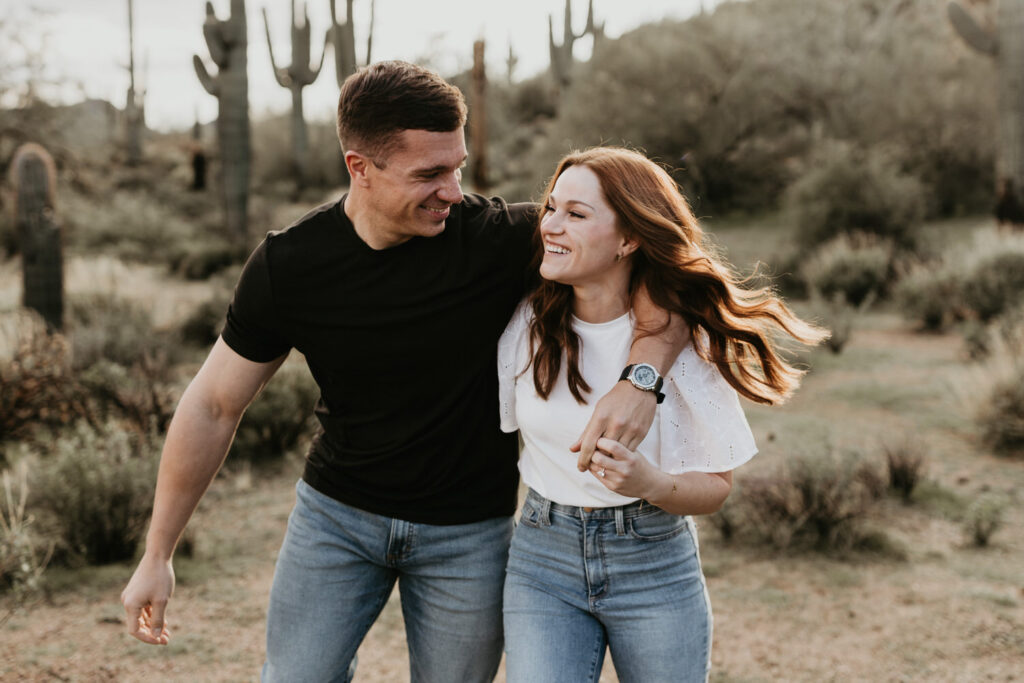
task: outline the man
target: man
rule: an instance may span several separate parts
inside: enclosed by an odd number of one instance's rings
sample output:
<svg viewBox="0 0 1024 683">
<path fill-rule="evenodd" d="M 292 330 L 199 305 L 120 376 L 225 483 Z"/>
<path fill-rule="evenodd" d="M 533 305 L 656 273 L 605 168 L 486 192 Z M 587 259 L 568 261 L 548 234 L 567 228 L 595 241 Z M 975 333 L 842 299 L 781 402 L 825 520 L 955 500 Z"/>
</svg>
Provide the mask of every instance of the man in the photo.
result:
<svg viewBox="0 0 1024 683">
<path fill-rule="evenodd" d="M 529 279 L 534 207 L 461 194 L 466 109 L 460 92 L 431 71 L 403 62 L 384 62 L 360 71 L 343 84 L 337 125 L 352 185 L 339 202 L 319 207 L 286 230 L 269 234 L 249 259 L 238 284 L 222 336 L 182 398 L 166 437 L 144 557 L 122 596 L 132 635 L 147 643 L 167 644 L 165 608 L 174 586 L 171 558 L 182 530 L 223 461 L 242 413 L 293 347 L 303 354 L 322 392 L 315 411 L 323 428 L 312 444 L 276 568 L 269 606 L 264 681 L 351 680 L 356 650 L 398 581 L 405 620 L 413 681 L 490 681 L 501 656 L 501 591 L 517 491 L 516 437 L 499 431 L 495 346 Z M 623 382 L 597 404 L 593 420 L 575 448 L 585 462 L 602 433 L 633 446 L 644 437 L 654 415 L 656 396 Z M 668 368 L 683 344 L 663 336 L 639 339 L 630 360 Z"/>
</svg>

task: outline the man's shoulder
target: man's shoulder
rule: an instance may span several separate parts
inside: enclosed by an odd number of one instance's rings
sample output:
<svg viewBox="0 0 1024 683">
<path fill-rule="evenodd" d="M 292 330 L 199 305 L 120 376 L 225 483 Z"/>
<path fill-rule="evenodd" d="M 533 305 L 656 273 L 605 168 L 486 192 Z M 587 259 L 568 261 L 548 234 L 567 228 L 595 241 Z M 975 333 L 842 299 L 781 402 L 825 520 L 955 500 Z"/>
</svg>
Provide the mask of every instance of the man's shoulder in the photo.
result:
<svg viewBox="0 0 1024 683">
<path fill-rule="evenodd" d="M 268 232 L 266 240 L 278 243 L 297 243 L 316 239 L 325 233 L 334 232 L 341 221 L 344 213 L 341 209 L 344 197 L 321 204 L 312 209 L 286 227 Z"/>
<path fill-rule="evenodd" d="M 531 202 L 509 203 L 501 197 L 494 196 L 488 197 L 473 193 L 466 193 L 462 202 L 458 207 L 458 216 L 461 222 L 466 225 L 475 225 L 483 227 L 514 227 L 531 226 L 536 218 L 537 205 Z"/>
</svg>

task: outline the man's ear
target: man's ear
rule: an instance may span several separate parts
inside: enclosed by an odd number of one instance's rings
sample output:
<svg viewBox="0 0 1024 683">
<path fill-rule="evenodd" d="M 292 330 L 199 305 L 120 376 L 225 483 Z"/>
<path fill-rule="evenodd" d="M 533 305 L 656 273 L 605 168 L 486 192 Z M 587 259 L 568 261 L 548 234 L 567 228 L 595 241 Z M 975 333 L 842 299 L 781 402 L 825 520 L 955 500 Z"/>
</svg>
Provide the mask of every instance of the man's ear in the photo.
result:
<svg viewBox="0 0 1024 683">
<path fill-rule="evenodd" d="M 344 159 L 352 183 L 365 187 L 370 183 L 367 175 L 369 167 L 372 163 L 369 158 L 353 150 L 349 150 L 345 152 Z"/>
</svg>

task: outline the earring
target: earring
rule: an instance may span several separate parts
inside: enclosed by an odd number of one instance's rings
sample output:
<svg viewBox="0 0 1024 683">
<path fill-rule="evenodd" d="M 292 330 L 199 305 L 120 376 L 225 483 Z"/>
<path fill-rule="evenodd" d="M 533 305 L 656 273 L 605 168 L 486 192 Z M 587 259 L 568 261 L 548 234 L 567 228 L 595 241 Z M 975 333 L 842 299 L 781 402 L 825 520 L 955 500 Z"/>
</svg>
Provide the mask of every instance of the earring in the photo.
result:
<svg viewBox="0 0 1024 683">
<path fill-rule="evenodd" d="M 622 260 L 623 256 L 623 254 L 619 253 L 617 253 L 615 258 L 616 262 L 618 262 Z"/>
</svg>

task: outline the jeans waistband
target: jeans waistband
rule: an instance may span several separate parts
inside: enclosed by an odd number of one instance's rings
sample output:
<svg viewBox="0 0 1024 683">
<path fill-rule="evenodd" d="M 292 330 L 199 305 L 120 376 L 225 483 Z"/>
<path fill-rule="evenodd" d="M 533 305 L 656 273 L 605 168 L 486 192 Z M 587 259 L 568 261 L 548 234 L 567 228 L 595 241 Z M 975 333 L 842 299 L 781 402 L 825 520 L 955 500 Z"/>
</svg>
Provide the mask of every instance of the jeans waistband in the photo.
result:
<svg viewBox="0 0 1024 683">
<path fill-rule="evenodd" d="M 656 511 L 660 509 L 641 499 L 620 506 L 606 507 L 593 507 L 575 506 L 562 504 L 549 500 L 532 489 L 528 489 L 526 498 L 542 509 L 579 519 L 584 515 L 590 519 L 615 519 L 624 517 L 628 518 Z"/>
</svg>

